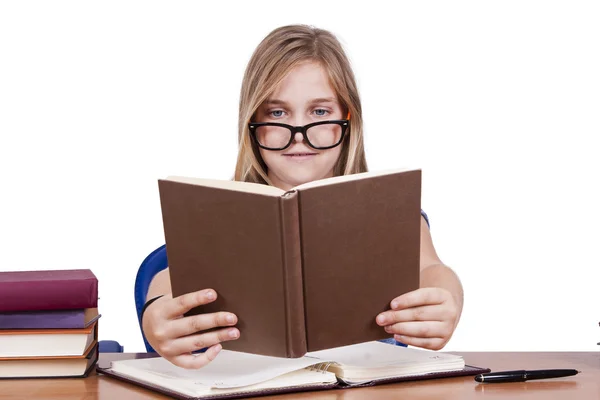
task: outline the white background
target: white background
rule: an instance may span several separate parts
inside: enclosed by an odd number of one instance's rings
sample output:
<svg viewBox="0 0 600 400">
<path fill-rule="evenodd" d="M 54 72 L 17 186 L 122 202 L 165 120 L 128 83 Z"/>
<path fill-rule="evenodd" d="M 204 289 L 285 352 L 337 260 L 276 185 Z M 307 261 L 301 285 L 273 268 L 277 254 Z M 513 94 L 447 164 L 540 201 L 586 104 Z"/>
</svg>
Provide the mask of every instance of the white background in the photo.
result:
<svg viewBox="0 0 600 400">
<path fill-rule="evenodd" d="M 600 281 L 598 256 L 600 213 L 598 142 L 600 122 L 600 5 L 592 1 L 410 2 L 384 6 L 377 2 L 211 2 L 54 1 L 50 2 L 7 1 L 0 3 L 0 241 L 2 270 L 91 268 L 100 281 L 101 339 L 117 339 L 129 351 L 143 351 L 133 298 L 133 285 L 138 266 L 147 254 L 164 242 L 156 179 L 172 174 L 228 179 L 233 175 L 236 153 L 238 96 L 244 68 L 255 47 L 273 28 L 290 23 L 306 23 L 333 31 L 343 43 L 354 66 L 363 102 L 368 163 L 371 170 L 409 165 L 423 168 L 423 207 L 431 219 L 433 240 L 443 261 L 457 270 L 466 291 L 463 318 L 447 350 L 597 350 L 600 339 Z"/>
</svg>

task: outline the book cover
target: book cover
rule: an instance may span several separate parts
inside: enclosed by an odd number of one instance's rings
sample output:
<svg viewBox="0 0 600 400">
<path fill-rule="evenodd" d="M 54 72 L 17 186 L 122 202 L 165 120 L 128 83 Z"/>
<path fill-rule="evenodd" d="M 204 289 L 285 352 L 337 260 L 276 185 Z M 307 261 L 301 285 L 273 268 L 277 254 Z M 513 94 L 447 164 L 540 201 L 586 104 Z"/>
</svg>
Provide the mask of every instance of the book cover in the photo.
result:
<svg viewBox="0 0 600 400">
<path fill-rule="evenodd" d="M 224 345 L 229 349 L 241 351 L 245 349 L 261 354 L 300 356 L 306 354 L 301 274 L 299 258 L 289 259 L 296 250 L 284 251 L 283 242 L 295 244 L 291 237 L 293 229 L 298 229 L 293 221 L 284 226 L 284 209 L 297 207 L 286 202 L 296 202 L 296 196 L 285 198 L 170 181 L 160 181 L 159 185 L 173 297 L 205 288 L 214 288 L 218 294 L 217 301 L 195 309 L 189 314 L 206 313 L 225 310 L 235 313 L 238 317 L 238 326 L 242 333 L 239 339 Z"/>
<path fill-rule="evenodd" d="M 421 170 L 396 170 L 331 178 L 303 185 L 286 192 L 267 185 L 173 177 L 158 181 L 173 297 L 205 288 L 214 288 L 220 295 L 215 302 L 195 309 L 189 314 L 228 311 L 239 317 L 240 340 L 223 343 L 225 349 L 282 357 L 299 357 L 307 352 L 385 338 L 389 335 L 375 323 L 375 316 L 388 308 L 391 299 L 419 287 Z"/>
<path fill-rule="evenodd" d="M 15 271 L 0 272 L 0 312 L 19 311 L 33 311 L 74 309 L 97 308 L 98 292 L 98 281 L 90 269 L 74 269 L 68 270 Z"/>
</svg>

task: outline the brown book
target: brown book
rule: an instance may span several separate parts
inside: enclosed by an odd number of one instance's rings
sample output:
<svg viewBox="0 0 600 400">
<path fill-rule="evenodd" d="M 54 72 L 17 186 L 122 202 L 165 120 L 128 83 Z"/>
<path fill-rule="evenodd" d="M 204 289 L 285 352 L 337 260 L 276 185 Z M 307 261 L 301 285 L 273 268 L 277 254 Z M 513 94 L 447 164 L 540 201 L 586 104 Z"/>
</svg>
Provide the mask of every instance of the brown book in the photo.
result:
<svg viewBox="0 0 600 400">
<path fill-rule="evenodd" d="M 393 298 L 419 287 L 421 170 L 395 170 L 383 172 L 373 172 L 330 178 L 301 185 L 288 191 L 261 184 L 176 177 L 158 180 L 173 297 L 205 288 L 215 288 L 219 296 L 215 302 L 192 310 L 190 314 L 230 311 L 238 316 L 241 336 L 238 340 L 224 343 L 226 349 L 280 357 L 299 357 L 308 352 L 390 337 L 375 321 L 377 314 L 388 309 Z"/>
<path fill-rule="evenodd" d="M 162 357 L 113 361 L 106 364 L 99 364 L 97 370 L 101 373 L 181 399 L 227 399 L 260 396 L 279 393 L 332 389 L 346 389 L 397 382 L 471 375 L 489 372 L 489 369 L 466 365 L 461 356 L 375 342 L 370 342 L 310 353 L 300 358 L 279 358 L 224 350 L 209 364 L 198 370 L 186 370 L 175 366 Z"/>
</svg>

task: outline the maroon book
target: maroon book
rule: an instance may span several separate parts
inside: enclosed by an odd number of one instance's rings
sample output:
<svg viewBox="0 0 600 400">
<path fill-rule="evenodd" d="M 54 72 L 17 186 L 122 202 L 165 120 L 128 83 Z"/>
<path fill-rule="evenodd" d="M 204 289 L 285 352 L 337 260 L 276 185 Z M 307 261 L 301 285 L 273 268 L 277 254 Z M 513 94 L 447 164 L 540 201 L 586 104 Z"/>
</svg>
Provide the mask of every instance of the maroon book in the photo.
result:
<svg viewBox="0 0 600 400">
<path fill-rule="evenodd" d="M 0 272 L 0 312 L 25 311 L 55 310 L 97 308 L 98 292 L 98 282 L 96 276 L 88 269 L 74 269 L 68 270 L 22 271 Z"/>
</svg>

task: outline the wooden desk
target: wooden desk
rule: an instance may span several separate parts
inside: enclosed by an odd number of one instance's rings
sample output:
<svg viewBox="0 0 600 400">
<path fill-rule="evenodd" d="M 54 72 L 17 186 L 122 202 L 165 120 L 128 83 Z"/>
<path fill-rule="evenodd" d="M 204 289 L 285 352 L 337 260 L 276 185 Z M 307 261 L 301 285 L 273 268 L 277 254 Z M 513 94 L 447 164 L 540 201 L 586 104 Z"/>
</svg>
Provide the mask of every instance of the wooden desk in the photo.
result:
<svg viewBox="0 0 600 400">
<path fill-rule="evenodd" d="M 463 400 L 476 398 L 497 399 L 543 399 L 596 400 L 600 399 L 600 352 L 550 353 L 499 353 L 456 352 L 464 357 L 467 363 L 497 370 L 559 368 L 573 368 L 583 372 L 574 377 L 518 383 L 492 384 L 477 384 L 472 377 L 449 378 L 436 380 L 398 383 L 367 388 L 336 390 L 269 396 L 268 399 L 358 400 L 378 398 L 385 399 L 442 399 L 446 400 L 459 399 Z M 94 373 L 85 379 L 70 379 L 40 380 L 34 379 L 12 380 L 0 380 L 0 399 L 54 399 L 58 400 L 81 399 L 127 400 L 144 399 L 164 399 L 168 397 Z M 105 363 L 111 360 L 136 357 L 135 353 L 123 354 L 101 354 L 100 362 Z"/>
</svg>

